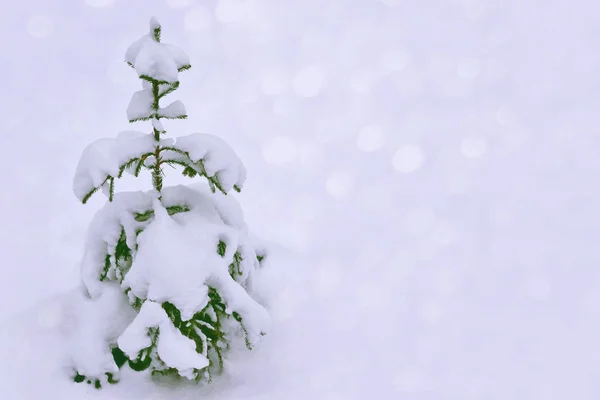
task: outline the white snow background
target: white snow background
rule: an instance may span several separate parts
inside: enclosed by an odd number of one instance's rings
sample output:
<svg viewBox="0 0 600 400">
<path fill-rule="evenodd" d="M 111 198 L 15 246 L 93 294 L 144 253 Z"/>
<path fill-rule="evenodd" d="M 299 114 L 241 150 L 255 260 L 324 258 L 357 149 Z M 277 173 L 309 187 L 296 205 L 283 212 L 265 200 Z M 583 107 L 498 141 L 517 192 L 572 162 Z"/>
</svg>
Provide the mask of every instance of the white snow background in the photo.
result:
<svg viewBox="0 0 600 400">
<path fill-rule="evenodd" d="M 373 399 L 597 400 L 600 396 L 600 75 L 600 7 L 595 1 L 522 0 L 60 0 L 3 0 L 0 40 L 1 177 L 0 202 L 0 399 L 93 399 L 332 400 Z M 276 250 L 265 278 L 265 295 L 273 299 L 274 330 L 246 359 L 236 361 L 232 376 L 204 390 L 146 385 L 135 373 L 123 375 L 121 383 L 98 392 L 89 386 L 72 384 L 60 369 L 56 327 L 65 321 L 64 295 L 77 285 L 85 234 L 93 214 L 106 200 L 98 194 L 84 207 L 71 192 L 72 179 L 81 151 L 97 137 L 114 137 L 120 130 L 148 128 L 143 122 L 130 127 L 124 114 L 132 92 L 140 89 L 136 74 L 122 62 L 127 45 L 145 33 L 152 14 L 163 24 L 163 41 L 179 46 L 191 56 L 192 69 L 182 74 L 182 87 L 170 97 L 185 102 L 190 119 L 164 124 L 172 137 L 199 131 L 218 135 L 234 148 L 248 168 L 248 181 L 239 196 L 252 232 L 289 250 Z M 117 190 L 138 188 L 136 181 L 117 182 Z M 169 173 L 166 186 L 187 181 Z"/>
</svg>

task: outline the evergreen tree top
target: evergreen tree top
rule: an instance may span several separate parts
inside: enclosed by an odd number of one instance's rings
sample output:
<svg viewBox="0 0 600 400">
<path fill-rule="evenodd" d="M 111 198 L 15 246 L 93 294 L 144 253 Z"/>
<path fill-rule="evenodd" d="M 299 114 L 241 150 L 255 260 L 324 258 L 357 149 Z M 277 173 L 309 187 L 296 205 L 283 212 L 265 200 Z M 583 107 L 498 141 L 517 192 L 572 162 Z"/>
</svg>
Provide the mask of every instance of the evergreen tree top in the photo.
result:
<svg viewBox="0 0 600 400">
<path fill-rule="evenodd" d="M 149 32 L 129 46 L 125 55 L 125 60 L 137 73 L 142 82 L 142 89 L 133 94 L 127 110 L 128 122 L 148 121 L 152 122 L 152 131 L 148 134 L 136 131 L 123 132 L 116 139 L 100 139 L 85 149 L 78 165 L 73 186 L 76 195 L 84 204 L 96 192 L 101 189 L 108 196 L 109 201 L 113 201 L 115 178 L 120 178 L 126 171 L 137 177 L 144 168 L 151 172 L 153 187 L 160 195 L 163 185 L 163 166 L 182 167 L 184 175 L 189 177 L 204 176 L 208 181 L 213 192 L 217 189 L 226 194 L 231 188 L 240 191 L 246 178 L 246 170 L 234 151 L 224 142 L 218 138 L 205 134 L 192 134 L 172 140 L 161 137 L 166 133 L 162 120 L 167 119 L 187 119 L 186 108 L 182 102 L 177 100 L 164 107 L 160 103 L 163 98 L 179 88 L 179 73 L 191 68 L 189 57 L 179 47 L 161 42 L 162 27 L 156 18 L 150 18 Z"/>
</svg>

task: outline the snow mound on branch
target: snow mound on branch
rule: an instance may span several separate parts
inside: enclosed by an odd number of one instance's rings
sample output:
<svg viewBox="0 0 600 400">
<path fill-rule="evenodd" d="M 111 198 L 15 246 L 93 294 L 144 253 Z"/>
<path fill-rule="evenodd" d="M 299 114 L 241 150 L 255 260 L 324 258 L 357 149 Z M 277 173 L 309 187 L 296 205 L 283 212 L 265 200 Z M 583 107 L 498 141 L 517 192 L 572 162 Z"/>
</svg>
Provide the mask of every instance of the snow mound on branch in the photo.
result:
<svg viewBox="0 0 600 400">
<path fill-rule="evenodd" d="M 182 101 L 176 100 L 167 106 L 158 110 L 158 114 L 160 118 L 174 119 L 179 118 L 186 116 L 187 111 Z"/>
<path fill-rule="evenodd" d="M 245 302 L 254 302 L 240 285 L 258 268 L 254 243 L 248 232 L 239 203 L 232 197 L 210 192 L 205 184 L 196 184 L 193 189 L 181 185 L 162 189 L 162 204 L 157 203 L 155 192 L 123 192 L 115 195 L 115 201 L 107 203 L 95 216 L 89 228 L 85 252 L 81 267 L 82 281 L 91 298 L 99 297 L 105 285 L 98 278 L 105 267 L 106 254 L 113 254 L 123 231 L 129 249 L 139 248 L 132 266 L 123 281 L 124 288 L 130 287 L 137 297 L 161 302 L 170 301 L 182 312 L 182 318 L 186 319 L 205 306 L 207 299 L 207 288 L 205 283 L 224 291 L 222 295 L 232 309 L 241 315 L 251 313 L 264 320 L 264 310 L 245 306 Z M 244 258 L 240 264 L 241 276 L 237 283 L 229 276 L 228 269 L 237 250 Z M 177 205 L 187 207 L 190 211 L 169 216 L 165 208 Z M 154 218 L 142 221 L 136 220 L 136 215 L 147 213 L 150 209 L 154 211 Z M 227 245 L 225 256 L 221 257 L 216 251 L 219 241 L 224 241 Z M 114 275 L 114 271 L 109 271 L 109 276 Z M 262 329 L 256 328 L 257 334 Z"/>
<path fill-rule="evenodd" d="M 82 291 L 74 291 L 65 297 L 65 303 L 70 305 L 64 308 L 66 314 L 63 321 L 62 330 L 67 343 L 69 343 L 66 361 L 67 365 L 77 365 L 78 372 L 87 376 L 103 376 L 105 372 L 111 372 L 114 376 L 118 376 L 119 370 L 110 351 L 108 344 L 114 344 L 134 318 L 137 313 L 129 306 L 127 297 L 122 291 L 118 284 L 108 282 L 104 287 L 102 293 L 94 299 L 90 299 L 83 295 Z"/>
<path fill-rule="evenodd" d="M 134 359 L 141 349 L 149 346 L 148 328 L 159 328 L 161 333 L 157 345 L 158 356 L 171 367 L 176 368 L 182 376 L 193 376 L 194 370 L 206 367 L 206 355 L 196 353 L 194 343 L 179 333 L 159 304 L 169 302 L 179 310 L 183 321 L 189 320 L 198 312 L 205 308 L 209 301 L 209 288 L 215 288 L 226 306 L 226 314 L 240 316 L 250 344 L 256 344 L 270 328 L 271 321 L 267 310 L 249 294 L 243 286 L 259 265 L 253 239 L 249 236 L 241 208 L 234 198 L 213 193 L 205 185 L 195 185 L 195 190 L 182 185 L 163 189 L 161 201 L 156 192 L 123 192 L 115 195 L 115 201 L 107 203 L 95 216 L 89 229 L 84 258 L 81 267 L 82 283 L 93 302 L 106 297 L 105 291 L 113 287 L 115 283 L 98 280 L 106 267 L 107 253 L 111 258 L 111 267 L 106 276 L 119 278 L 114 257 L 117 244 L 124 234 L 127 246 L 133 251 L 133 262 L 118 286 L 121 293 L 126 292 L 132 301 L 133 296 L 145 301 L 141 311 L 117 341 L 124 352 Z M 97 349 L 93 359 L 101 361 L 95 369 L 114 371 L 107 350 L 103 353 Z M 228 271 L 236 252 L 241 253 L 240 276 L 233 278 Z M 187 210 L 169 215 L 168 207 L 178 206 Z M 227 246 L 223 255 L 218 254 L 219 242 L 224 242 Z"/>
<path fill-rule="evenodd" d="M 154 112 L 153 107 L 154 97 L 151 89 L 142 89 L 144 90 L 138 91 L 133 94 L 127 109 L 127 117 L 129 121 L 132 121 L 149 118 L 153 116 Z"/>
<path fill-rule="evenodd" d="M 208 302 L 208 286 L 217 289 L 228 308 L 230 314 L 236 312 L 242 316 L 250 336 L 256 341 L 268 328 L 269 316 L 265 309 L 252 299 L 241 285 L 230 276 L 228 268 L 241 241 L 246 239 L 244 233 L 222 223 L 208 219 L 205 212 L 196 212 L 192 209 L 184 215 L 169 216 L 166 209 L 158 200 L 154 200 L 154 220 L 138 237 L 139 248 L 132 266 L 123 283 L 136 297 L 161 303 L 166 302 L 174 304 L 181 312 L 182 321 L 188 320 L 197 312 L 204 308 Z M 216 252 L 220 240 L 228 244 L 224 257 Z"/>
<path fill-rule="evenodd" d="M 185 117 L 187 112 L 184 103 L 178 100 L 173 102 L 167 106 L 159 108 L 157 113 L 153 108 L 154 97 L 151 89 L 146 88 L 142 90 L 138 91 L 133 94 L 127 109 L 127 117 L 130 122 L 141 120 L 149 119 L 154 117 L 172 119 Z M 157 130 L 164 131 L 161 125 Z"/>
<path fill-rule="evenodd" d="M 186 53 L 177 47 L 172 45 L 157 42 L 154 38 L 154 30 L 159 26 L 157 21 L 153 19 L 150 24 L 150 33 L 144 36 L 132 44 L 126 52 L 125 60 L 134 67 L 139 77 L 149 77 L 160 82 L 174 83 L 178 81 L 178 76 L 180 69 L 190 65 L 190 60 Z"/>
<path fill-rule="evenodd" d="M 99 139 L 86 147 L 82 154 L 77 167 L 73 183 L 73 192 L 81 202 L 90 191 L 106 183 L 107 177 L 118 177 L 120 166 L 132 159 L 154 151 L 156 143 L 152 134 L 147 134 L 137 131 L 125 131 L 119 133 L 116 138 L 105 138 Z M 161 146 L 170 146 L 174 143 L 172 139 L 163 139 L 160 143 Z M 131 172 L 130 168 L 126 172 Z"/>
<path fill-rule="evenodd" d="M 107 254 L 115 254 L 115 249 L 122 232 L 125 232 L 127 246 L 131 249 L 137 248 L 137 237 L 136 232 L 146 227 L 151 220 L 140 221 L 136 219 L 136 214 L 142 214 L 152 209 L 155 193 L 138 191 L 136 192 L 124 192 L 115 194 L 115 201 L 106 203 L 95 215 L 88 230 L 84 255 L 81 266 L 81 276 L 83 284 L 92 298 L 99 296 L 104 286 L 99 278 L 105 266 L 105 258 Z M 210 198 L 184 186 L 176 186 L 163 189 L 163 202 L 167 207 L 175 205 L 185 205 L 199 214 L 207 221 L 218 223 L 221 219 L 219 214 L 211 203 Z M 114 271 L 109 271 L 109 276 L 113 275 Z"/>
<path fill-rule="evenodd" d="M 94 299 L 100 296 L 105 288 L 105 284 L 99 280 L 105 265 L 106 254 L 113 254 L 123 229 L 126 233 L 127 245 L 130 249 L 136 247 L 136 230 L 143 228 L 146 223 L 135 220 L 135 213 L 142 213 L 151 208 L 152 198 L 142 191 L 118 193 L 114 196 L 116 201 L 106 203 L 104 207 L 98 211 L 94 217 L 88 230 L 84 254 L 81 265 L 81 280 L 89 296 Z"/>
<path fill-rule="evenodd" d="M 160 328 L 160 333 L 157 343 L 157 352 L 160 359 L 168 365 L 178 370 L 181 375 L 193 379 L 193 369 L 201 369 L 209 366 L 209 360 L 203 355 L 196 352 L 194 341 L 182 335 L 172 323 L 165 312 L 158 303 L 151 301 L 146 301 L 134 321 L 118 339 L 119 348 L 132 359 L 135 359 L 141 350 L 152 345 L 151 339 L 147 333 L 149 328 Z"/>
<path fill-rule="evenodd" d="M 232 189 L 234 185 L 241 189 L 247 177 L 247 173 L 243 163 L 232 148 L 223 140 L 213 135 L 201 133 L 195 133 L 193 134 L 177 138 L 175 144 L 179 149 L 188 153 L 191 160 L 195 162 L 202 159 L 206 173 L 209 177 L 218 176 L 222 188 L 226 192 Z"/>
<path fill-rule="evenodd" d="M 248 228 L 244 218 L 243 210 L 240 204 L 234 196 L 226 195 L 218 191 L 212 193 L 206 182 L 199 182 L 187 186 L 191 189 L 210 199 L 215 209 L 218 213 L 222 221 L 229 226 L 237 228 L 241 232 L 248 233 Z"/>
</svg>

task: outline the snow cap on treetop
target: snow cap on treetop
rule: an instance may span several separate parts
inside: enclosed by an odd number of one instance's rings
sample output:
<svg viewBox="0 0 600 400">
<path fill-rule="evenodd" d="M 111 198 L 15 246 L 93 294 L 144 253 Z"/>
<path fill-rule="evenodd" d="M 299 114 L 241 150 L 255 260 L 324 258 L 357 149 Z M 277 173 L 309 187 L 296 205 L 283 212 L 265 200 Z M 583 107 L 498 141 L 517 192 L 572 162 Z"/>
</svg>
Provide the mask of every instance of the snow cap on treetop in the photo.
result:
<svg viewBox="0 0 600 400">
<path fill-rule="evenodd" d="M 157 42 L 160 42 L 161 25 L 155 17 L 151 17 L 149 22 L 150 26 L 150 37 Z"/>
<path fill-rule="evenodd" d="M 162 27 L 156 17 L 154 17 L 154 16 L 150 18 L 150 33 L 153 33 L 155 29 Z"/>
<path fill-rule="evenodd" d="M 129 46 L 125 55 L 125 61 L 135 69 L 139 77 L 145 80 L 163 83 L 174 83 L 178 81 L 178 73 L 190 68 L 190 61 L 188 56 L 178 47 L 160 42 L 161 34 L 161 27 L 157 19 L 153 17 L 149 20 L 150 32 Z"/>
</svg>

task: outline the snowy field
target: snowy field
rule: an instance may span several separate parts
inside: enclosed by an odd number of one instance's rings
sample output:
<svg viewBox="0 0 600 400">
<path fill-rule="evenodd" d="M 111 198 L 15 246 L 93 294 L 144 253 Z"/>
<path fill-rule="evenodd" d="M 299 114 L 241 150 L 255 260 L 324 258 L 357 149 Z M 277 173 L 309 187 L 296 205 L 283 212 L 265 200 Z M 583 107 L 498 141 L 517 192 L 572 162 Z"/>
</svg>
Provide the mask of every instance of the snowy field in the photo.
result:
<svg viewBox="0 0 600 400">
<path fill-rule="evenodd" d="M 6 400 L 78 399 L 347 400 L 359 399 L 478 400 L 597 400 L 600 396 L 600 180 L 600 7 L 590 0 L 175 0 L 4 0 L 0 27 L 1 125 L 0 265 L 0 398 Z M 72 192 L 72 180 L 81 151 L 93 140 L 130 128 L 124 113 L 132 93 L 140 88 L 136 74 L 122 62 L 127 45 L 146 32 L 152 14 L 162 21 L 164 41 L 182 47 L 191 57 L 192 69 L 182 76 L 182 87 L 172 96 L 186 103 L 189 120 L 168 122 L 167 129 L 174 135 L 205 131 L 222 137 L 236 150 L 248 169 L 248 180 L 239 198 L 252 232 L 277 245 L 262 278 L 274 321 L 274 329 L 254 352 L 233 360 L 231 374 L 209 388 L 152 386 L 129 370 L 119 384 L 97 391 L 86 385 L 74 385 L 61 369 L 62 348 L 57 328 L 69 318 L 64 311 L 77 284 L 86 228 L 105 200 L 100 194 L 82 206 Z M 184 178 L 169 173 L 167 184 L 184 183 Z M 135 179 L 119 187 L 138 188 Z"/>
</svg>

